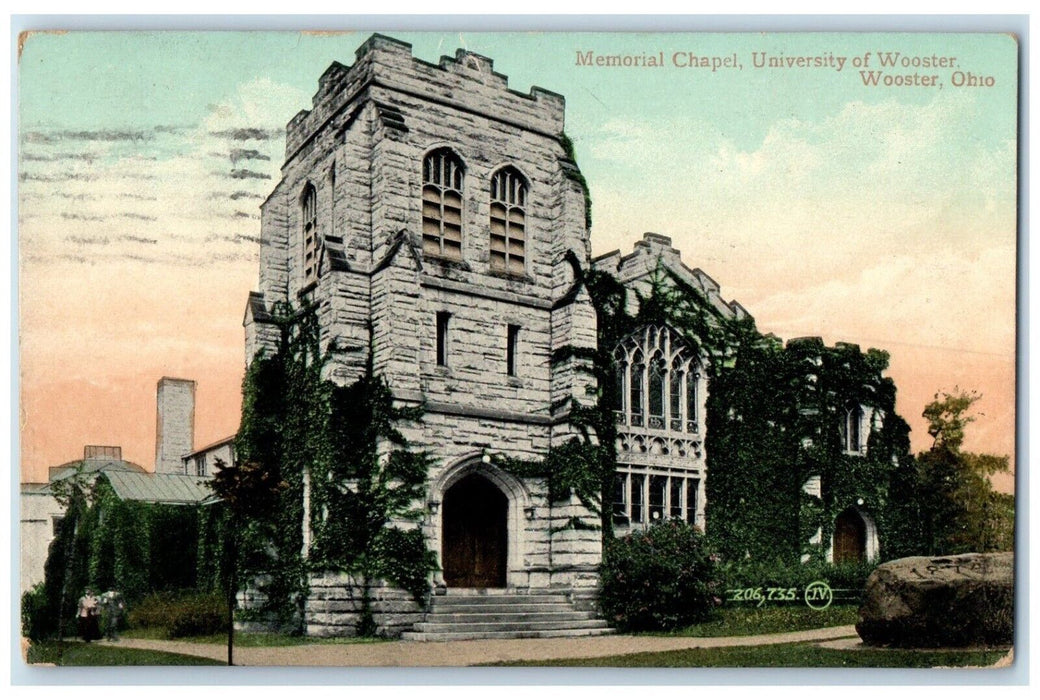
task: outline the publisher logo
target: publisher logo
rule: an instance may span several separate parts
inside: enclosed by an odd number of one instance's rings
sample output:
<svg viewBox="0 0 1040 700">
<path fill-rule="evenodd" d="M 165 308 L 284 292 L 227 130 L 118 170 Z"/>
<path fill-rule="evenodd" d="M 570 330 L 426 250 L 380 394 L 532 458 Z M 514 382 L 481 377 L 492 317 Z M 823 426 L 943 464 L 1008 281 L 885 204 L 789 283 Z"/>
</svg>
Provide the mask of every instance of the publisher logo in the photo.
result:
<svg viewBox="0 0 1040 700">
<path fill-rule="evenodd" d="M 833 600 L 833 592 L 829 585 L 823 581 L 814 581 L 806 586 L 804 594 L 804 602 L 811 608 L 818 610 L 823 610 L 830 606 Z"/>
</svg>

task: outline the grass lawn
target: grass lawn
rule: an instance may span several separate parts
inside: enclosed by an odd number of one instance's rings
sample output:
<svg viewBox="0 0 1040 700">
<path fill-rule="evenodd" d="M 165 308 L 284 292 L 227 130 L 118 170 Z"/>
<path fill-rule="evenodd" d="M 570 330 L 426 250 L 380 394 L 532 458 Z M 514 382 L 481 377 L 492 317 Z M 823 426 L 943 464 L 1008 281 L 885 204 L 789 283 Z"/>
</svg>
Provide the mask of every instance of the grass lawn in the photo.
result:
<svg viewBox="0 0 1040 700">
<path fill-rule="evenodd" d="M 841 606 L 831 606 L 823 610 L 815 610 L 806 606 L 762 607 L 764 608 L 744 607 L 721 608 L 719 619 L 693 625 L 676 631 L 648 633 L 657 636 L 726 637 L 789 632 L 855 624 L 858 617 L 858 606 L 845 605 Z"/>
<path fill-rule="evenodd" d="M 992 664 L 1007 653 L 1007 648 L 981 651 L 922 651 L 895 649 L 845 650 L 828 649 L 807 643 L 758 646 L 649 652 L 596 658 L 570 659 L 492 664 L 497 666 L 602 667 L 628 668 L 637 667 L 680 668 L 703 667 L 781 667 L 928 668 L 938 666 L 984 666 Z"/>
<path fill-rule="evenodd" d="M 222 662 L 188 655 L 157 651 L 114 647 L 70 641 L 65 643 L 64 655 L 59 665 L 66 666 L 157 666 L 224 665 Z M 31 644 L 28 651 L 28 663 L 58 663 L 58 651 L 56 642 Z"/>
<path fill-rule="evenodd" d="M 320 644 L 350 644 L 383 642 L 388 640 L 380 638 L 350 637 L 320 638 L 269 633 L 256 633 L 236 632 L 234 638 L 234 647 L 275 647 Z M 125 629 L 120 635 L 125 638 L 169 640 L 164 629 L 158 628 Z M 211 635 L 179 637 L 170 641 L 226 645 L 227 637 L 225 633 Z"/>
</svg>

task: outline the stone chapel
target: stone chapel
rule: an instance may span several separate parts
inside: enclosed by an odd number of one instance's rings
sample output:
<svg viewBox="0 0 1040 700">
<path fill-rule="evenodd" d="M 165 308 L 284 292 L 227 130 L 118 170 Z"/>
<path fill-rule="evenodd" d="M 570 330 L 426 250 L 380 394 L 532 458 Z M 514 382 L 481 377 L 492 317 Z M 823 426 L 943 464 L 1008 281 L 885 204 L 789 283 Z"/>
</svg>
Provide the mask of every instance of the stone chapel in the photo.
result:
<svg viewBox="0 0 1040 700">
<path fill-rule="evenodd" d="M 354 65 L 333 64 L 322 75 L 311 107 L 288 122 L 282 177 L 262 206 L 259 289 L 249 295 L 245 318 L 247 360 L 278 337 L 269 315 L 276 302 L 317 304 L 322 346 L 334 348 L 330 377 L 346 384 L 362 374 L 371 346 L 374 366 L 402 405 L 425 405 L 424 419 L 405 436 L 434 456 L 421 527 L 443 570 L 434 575 L 433 588 L 443 592 L 477 589 L 527 593 L 564 593 L 571 608 L 592 610 L 601 555 L 601 533 L 594 529 L 560 527 L 576 519 L 594 523 L 599 519 L 577 501 L 550 503 L 542 480 L 519 478 L 495 466 L 492 453 L 532 460 L 575 435 L 570 405 L 592 406 L 598 386 L 586 359 L 549 362 L 560 348 L 596 348 L 596 315 L 587 291 L 575 282 L 578 272 L 597 266 L 634 290 L 647 285 L 656 266 L 664 265 L 704 295 L 720 314 L 732 318 L 748 313 L 737 303 L 722 300 L 716 281 L 685 265 L 667 237 L 648 233 L 631 254 L 591 258 L 583 178 L 564 145 L 564 97 L 534 86 L 528 94 L 512 90 L 489 58 L 461 50 L 435 64 L 412 57 L 410 44 L 375 34 L 357 49 Z M 706 356 L 689 350 L 668 327 L 646 327 L 617 347 L 619 409 L 618 472 L 612 508 L 620 531 L 674 516 L 704 527 L 706 463 L 705 447 Z M 313 577 L 306 624 L 308 634 L 341 634 L 351 626 L 348 581 L 332 576 Z M 399 633 L 424 619 L 420 611 L 386 591 L 381 625 L 387 633 Z"/>
</svg>

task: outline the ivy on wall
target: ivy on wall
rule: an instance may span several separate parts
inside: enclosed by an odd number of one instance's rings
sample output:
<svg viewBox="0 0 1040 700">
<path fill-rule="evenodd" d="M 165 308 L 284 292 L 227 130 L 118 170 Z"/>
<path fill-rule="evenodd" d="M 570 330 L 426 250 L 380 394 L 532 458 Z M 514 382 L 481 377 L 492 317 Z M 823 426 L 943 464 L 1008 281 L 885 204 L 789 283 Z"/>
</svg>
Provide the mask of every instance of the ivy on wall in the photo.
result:
<svg viewBox="0 0 1040 700">
<path fill-rule="evenodd" d="M 650 277 L 646 290 L 627 289 L 612 274 L 592 269 L 577 281 L 588 289 L 597 314 L 597 349 L 592 353 L 564 347 L 552 361 L 590 355 L 599 388 L 595 409 L 578 414 L 578 422 L 599 437 L 594 455 L 585 445 L 587 458 L 572 460 L 567 481 L 599 514 L 605 541 L 612 537 L 611 513 L 601 505 L 610 502 L 616 465 L 613 379 L 620 369 L 614 365 L 613 351 L 624 338 L 648 325 L 669 325 L 693 351 L 707 357 L 707 533 L 726 558 L 792 561 L 822 558 L 837 515 L 854 504 L 873 516 L 882 545 L 882 557 L 914 549 L 918 544 L 911 521 L 914 515 L 902 495 L 915 467 L 909 453 L 909 427 L 895 412 L 895 385 L 882 375 L 888 364 L 888 353 L 872 349 L 863 354 L 856 346 L 842 344 L 829 348 L 816 338 L 783 344 L 776 338 L 759 332 L 750 318 L 724 318 L 699 291 L 660 264 Z M 865 454 L 847 455 L 841 438 L 847 407 L 861 406 L 882 416 L 880 429 L 871 433 Z M 821 496 L 811 496 L 802 489 L 807 479 L 820 476 Z M 810 547 L 809 539 L 819 531 L 821 544 Z"/>
<path fill-rule="evenodd" d="M 259 353 L 250 366 L 243 387 L 243 419 L 235 444 L 239 463 L 249 463 L 279 486 L 276 504 L 245 519 L 249 534 L 243 559 L 243 572 L 252 575 L 265 600 L 259 614 L 274 614 L 281 625 L 301 629 L 310 571 L 342 571 L 358 577 L 362 584 L 362 617 L 359 634 L 374 633 L 370 607 L 370 585 L 383 578 L 410 592 L 417 601 L 423 601 L 428 590 L 428 574 L 438 566 L 418 529 L 401 527 L 401 522 L 418 520 L 421 514 L 413 508 L 424 494 L 430 459 L 426 453 L 413 451 L 397 425 L 402 422 L 421 420 L 421 409 L 396 407 L 386 382 L 374 373 L 370 356 L 363 376 L 350 386 L 340 386 L 321 376 L 328 357 L 319 352 L 317 313 L 313 305 L 297 309 L 282 304 L 272 312 L 280 331 L 280 342 L 274 354 Z M 304 490 L 309 498 L 309 526 L 313 538 L 304 552 Z"/>
</svg>

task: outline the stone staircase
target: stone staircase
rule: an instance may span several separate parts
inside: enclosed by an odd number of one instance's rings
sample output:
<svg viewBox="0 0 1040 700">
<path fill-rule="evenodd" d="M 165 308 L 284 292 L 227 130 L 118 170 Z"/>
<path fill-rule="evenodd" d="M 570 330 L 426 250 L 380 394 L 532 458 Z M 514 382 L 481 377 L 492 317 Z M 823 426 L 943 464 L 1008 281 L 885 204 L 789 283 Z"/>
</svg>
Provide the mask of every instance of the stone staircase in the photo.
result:
<svg viewBox="0 0 1040 700">
<path fill-rule="evenodd" d="M 452 589 L 443 595 L 436 595 L 431 598 L 431 607 L 424 620 L 415 624 L 413 631 L 403 633 L 401 639 L 415 641 L 447 641 L 477 639 L 502 639 L 595 636 L 613 633 L 613 629 L 594 612 L 577 610 L 565 593 L 523 593 L 507 589 Z"/>
</svg>

